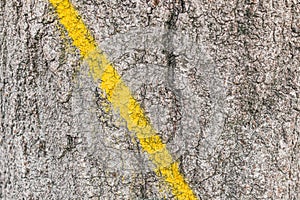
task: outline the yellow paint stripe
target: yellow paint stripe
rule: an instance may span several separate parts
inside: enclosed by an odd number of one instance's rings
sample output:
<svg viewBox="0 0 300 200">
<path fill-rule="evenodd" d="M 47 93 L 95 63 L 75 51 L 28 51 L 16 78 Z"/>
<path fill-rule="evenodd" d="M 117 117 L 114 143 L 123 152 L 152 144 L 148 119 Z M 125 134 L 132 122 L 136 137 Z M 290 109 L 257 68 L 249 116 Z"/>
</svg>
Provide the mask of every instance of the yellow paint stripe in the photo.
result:
<svg viewBox="0 0 300 200">
<path fill-rule="evenodd" d="M 159 136 L 151 125 L 139 103 L 133 97 L 129 89 L 122 80 L 120 76 L 104 54 L 97 47 L 95 40 L 83 22 L 81 18 L 69 0 L 49 0 L 54 7 L 59 17 L 61 23 L 66 29 L 74 44 L 80 51 L 80 53 L 84 60 L 88 63 L 92 77 L 96 82 L 100 82 L 99 87 L 104 90 L 115 111 L 120 113 L 120 116 L 126 121 L 128 129 L 136 134 L 143 150 L 148 153 L 149 157 L 155 165 L 157 175 L 162 177 L 171 188 L 172 192 L 177 199 L 182 200 L 192 200 L 197 199 L 194 193 L 184 179 L 183 175 L 179 172 L 179 164 L 174 160 Z"/>
</svg>

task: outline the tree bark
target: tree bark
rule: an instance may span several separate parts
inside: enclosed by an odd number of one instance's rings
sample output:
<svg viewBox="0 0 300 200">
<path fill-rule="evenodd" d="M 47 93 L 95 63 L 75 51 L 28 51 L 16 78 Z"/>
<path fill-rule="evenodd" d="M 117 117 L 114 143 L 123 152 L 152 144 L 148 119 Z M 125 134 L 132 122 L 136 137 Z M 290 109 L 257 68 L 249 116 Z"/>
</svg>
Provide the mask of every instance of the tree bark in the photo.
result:
<svg viewBox="0 0 300 200">
<path fill-rule="evenodd" d="M 293 0 L 264 1 L 250 0 L 246 1 L 148 0 L 134 0 L 114 1 L 94 0 L 87 1 L 71 0 L 97 42 L 115 65 L 122 78 L 130 88 L 174 158 L 180 162 L 180 170 L 197 196 L 202 199 L 286 199 L 295 200 L 300 198 L 300 162 L 299 143 L 300 121 L 300 2 Z M 87 64 L 83 61 L 57 16 L 54 9 L 48 1 L 26 0 L 0 0 L 0 102 L 1 108 L 0 127 L 0 199 L 175 199 L 171 192 L 156 175 L 152 164 L 142 150 L 136 137 L 126 129 L 125 123 L 113 109 L 89 74 Z"/>
</svg>

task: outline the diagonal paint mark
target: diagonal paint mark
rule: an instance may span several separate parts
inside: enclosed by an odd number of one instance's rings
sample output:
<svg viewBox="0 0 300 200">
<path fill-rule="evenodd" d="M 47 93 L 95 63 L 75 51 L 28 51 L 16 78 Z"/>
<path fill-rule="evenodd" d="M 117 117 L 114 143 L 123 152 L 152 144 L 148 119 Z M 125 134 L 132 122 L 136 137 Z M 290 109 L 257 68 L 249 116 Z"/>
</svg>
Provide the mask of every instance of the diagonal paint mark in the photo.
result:
<svg viewBox="0 0 300 200">
<path fill-rule="evenodd" d="M 120 115 L 127 123 L 127 129 L 135 133 L 140 143 L 143 150 L 148 153 L 149 157 L 156 167 L 156 174 L 164 179 L 164 180 L 171 188 L 172 192 L 177 199 L 182 200 L 196 200 L 197 198 L 185 180 L 179 169 L 179 163 L 174 160 L 159 136 L 151 125 L 139 103 L 135 100 L 130 91 L 104 53 L 98 49 L 96 42 L 71 3 L 67 0 L 49 0 L 54 7 L 59 17 L 61 24 L 66 28 L 68 35 L 72 38 L 74 46 L 78 48 L 83 59 L 89 64 L 90 72 L 95 82 L 100 82 L 99 87 L 106 92 L 107 98 L 111 103 L 114 110 L 120 113 Z"/>
</svg>

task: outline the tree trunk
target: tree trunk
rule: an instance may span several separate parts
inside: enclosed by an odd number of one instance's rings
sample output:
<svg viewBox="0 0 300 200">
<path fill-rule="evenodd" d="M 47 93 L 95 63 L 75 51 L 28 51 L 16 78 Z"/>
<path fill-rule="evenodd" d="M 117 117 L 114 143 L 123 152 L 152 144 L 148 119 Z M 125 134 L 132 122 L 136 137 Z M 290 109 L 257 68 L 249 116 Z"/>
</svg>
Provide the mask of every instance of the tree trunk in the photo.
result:
<svg viewBox="0 0 300 200">
<path fill-rule="evenodd" d="M 87 1 L 71 0 L 101 48 L 107 55 L 144 110 L 173 157 L 180 163 L 180 170 L 199 199 L 284 199 L 295 200 L 300 198 L 300 162 L 299 143 L 300 121 L 300 4 L 294 0 L 262 1 L 250 0 L 246 1 L 148 0 L 138 1 L 134 0 L 114 1 L 94 0 Z M 82 60 L 68 33 L 60 23 L 54 8 L 48 1 L 26 0 L 0 0 L 0 103 L 1 107 L 0 128 L 0 199 L 176 199 L 171 191 L 156 174 L 147 154 L 143 151 L 136 136 L 126 129 L 126 125 L 90 76 L 86 62 Z"/>
</svg>

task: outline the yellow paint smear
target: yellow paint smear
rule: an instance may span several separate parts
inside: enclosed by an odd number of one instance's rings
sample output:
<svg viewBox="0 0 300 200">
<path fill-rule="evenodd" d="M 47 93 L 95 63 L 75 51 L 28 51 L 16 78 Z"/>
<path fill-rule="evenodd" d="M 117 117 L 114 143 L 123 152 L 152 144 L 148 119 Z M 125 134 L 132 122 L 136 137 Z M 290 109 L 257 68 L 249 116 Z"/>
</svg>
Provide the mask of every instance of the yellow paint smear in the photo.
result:
<svg viewBox="0 0 300 200">
<path fill-rule="evenodd" d="M 69 0 L 49 0 L 54 7 L 58 15 L 60 22 L 66 29 L 70 38 L 73 40 L 73 45 L 78 48 L 83 59 L 89 64 L 90 72 L 95 82 L 100 82 L 99 86 L 106 94 L 108 99 L 111 103 L 114 111 L 119 113 L 122 118 L 126 121 L 128 130 L 129 130 L 135 133 L 143 150 L 148 153 L 149 157 L 156 167 L 156 172 L 158 176 L 162 177 L 164 181 L 168 184 L 176 198 L 180 200 L 193 200 L 197 199 L 194 193 L 184 179 L 183 175 L 179 172 L 179 164 L 175 162 L 166 147 L 157 133 L 153 128 L 140 105 L 133 97 L 129 89 L 122 80 L 120 76 L 108 59 L 97 47 L 95 40 L 83 22 L 81 18 Z"/>
</svg>

